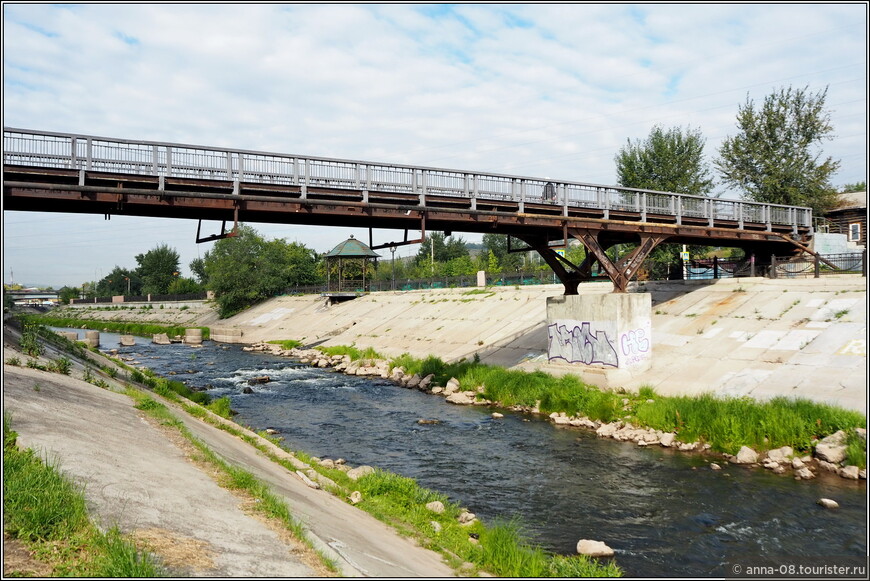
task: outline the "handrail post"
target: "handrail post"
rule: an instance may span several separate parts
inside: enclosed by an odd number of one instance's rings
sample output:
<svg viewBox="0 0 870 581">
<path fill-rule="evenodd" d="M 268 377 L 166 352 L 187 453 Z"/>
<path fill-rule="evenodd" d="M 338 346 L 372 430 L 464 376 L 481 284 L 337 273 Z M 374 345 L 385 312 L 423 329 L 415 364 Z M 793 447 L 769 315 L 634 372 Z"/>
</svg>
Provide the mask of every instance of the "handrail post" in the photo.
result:
<svg viewBox="0 0 870 581">
<path fill-rule="evenodd" d="M 814 278 L 820 278 L 820 258 L 818 253 L 814 254 Z"/>
<path fill-rule="evenodd" d="M 776 257 L 773 253 L 771 256 L 771 263 L 770 278 L 775 279 L 777 278 L 776 269 Z"/>
</svg>

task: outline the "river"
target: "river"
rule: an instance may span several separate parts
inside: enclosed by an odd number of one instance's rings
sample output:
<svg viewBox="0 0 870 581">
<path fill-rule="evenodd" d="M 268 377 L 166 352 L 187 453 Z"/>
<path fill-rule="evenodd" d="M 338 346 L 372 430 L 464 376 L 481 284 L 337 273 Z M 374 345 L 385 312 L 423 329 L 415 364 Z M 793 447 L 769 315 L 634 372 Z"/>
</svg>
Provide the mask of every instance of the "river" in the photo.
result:
<svg viewBox="0 0 870 581">
<path fill-rule="evenodd" d="M 504 410 L 502 419 L 491 418 L 492 408 L 449 405 L 440 397 L 400 388 L 383 380 L 356 377 L 300 365 L 288 359 L 240 350 L 240 346 L 205 342 L 201 349 L 183 345 L 158 346 L 139 338 L 136 345 L 118 351 L 163 375 L 207 390 L 212 397 L 229 396 L 237 421 L 257 429 L 278 429 L 288 448 L 324 458 L 345 458 L 352 465 L 367 464 L 416 479 L 424 487 L 444 493 L 488 522 L 518 518 L 533 541 L 548 550 L 574 555 L 579 538 L 602 540 L 615 549 L 617 562 L 630 577 L 725 577 L 725 564 L 756 555 L 791 557 L 867 556 L 867 484 L 828 476 L 802 482 L 761 469 L 723 464 L 723 469 L 715 472 L 701 456 L 598 438 L 591 430 L 553 426 L 550 422 Z M 253 394 L 242 394 L 249 378 L 268 374 L 271 382 L 252 386 Z M 101 333 L 101 349 L 118 347 L 117 334 Z M 824 496 L 836 500 L 841 508 L 829 511 L 816 503 Z M 420 425 L 419 419 L 439 421 Z"/>
</svg>

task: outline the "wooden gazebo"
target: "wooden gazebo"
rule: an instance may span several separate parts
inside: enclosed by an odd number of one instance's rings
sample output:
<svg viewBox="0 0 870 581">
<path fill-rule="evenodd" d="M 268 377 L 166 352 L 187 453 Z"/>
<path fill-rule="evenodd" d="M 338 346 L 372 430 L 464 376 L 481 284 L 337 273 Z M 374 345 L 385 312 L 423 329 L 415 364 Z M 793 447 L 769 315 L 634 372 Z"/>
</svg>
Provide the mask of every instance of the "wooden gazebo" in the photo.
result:
<svg viewBox="0 0 870 581">
<path fill-rule="evenodd" d="M 326 254 L 327 280 L 327 295 L 334 296 L 355 296 L 368 291 L 367 273 L 369 262 L 375 263 L 380 256 L 368 246 L 355 238 L 351 235 L 349 239 L 343 241 Z"/>
</svg>

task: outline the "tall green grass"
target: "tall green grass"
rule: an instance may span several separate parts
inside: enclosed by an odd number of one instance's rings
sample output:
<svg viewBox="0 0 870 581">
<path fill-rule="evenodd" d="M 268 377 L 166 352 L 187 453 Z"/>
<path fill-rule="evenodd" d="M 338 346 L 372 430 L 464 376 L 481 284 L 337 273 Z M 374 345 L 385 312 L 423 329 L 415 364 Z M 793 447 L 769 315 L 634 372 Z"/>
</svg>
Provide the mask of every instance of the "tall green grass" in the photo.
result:
<svg viewBox="0 0 870 581">
<path fill-rule="evenodd" d="M 717 398 L 711 395 L 687 397 L 659 397 L 651 402 L 643 401 L 636 404 L 634 414 L 640 424 L 664 431 L 675 431 L 681 441 L 701 441 L 710 443 L 713 450 L 734 454 L 744 445 L 757 449 L 772 449 L 787 445 L 802 451 L 811 451 L 814 441 L 842 429 L 864 426 L 866 422 L 865 414 L 803 399 L 775 398 L 763 403 L 749 398 Z"/>
<path fill-rule="evenodd" d="M 315 348 L 328 356 L 343 355 L 349 355 L 352 361 L 363 360 L 384 359 L 386 358 L 371 347 L 361 350 L 352 345 L 350 346 L 319 346 Z"/>
<path fill-rule="evenodd" d="M 442 494 L 420 487 L 414 479 L 379 470 L 352 483 L 353 487 L 362 493 L 362 507 L 384 521 L 411 527 L 429 548 L 445 550 L 472 564 L 478 569 L 502 577 L 561 577 L 566 576 L 619 577 L 623 572 L 613 563 L 602 564 L 582 556 L 565 557 L 551 554 L 532 544 L 516 520 L 485 525 L 479 522 L 464 527 L 457 522 L 462 508 Z M 425 508 L 426 503 L 439 500 L 446 507 L 443 513 L 437 514 Z M 473 545 L 469 540 L 469 534 L 477 535 L 480 541 Z M 440 525 L 439 533 L 430 525 L 433 521 Z M 341 476 L 336 476 L 336 481 L 342 481 Z"/>
<path fill-rule="evenodd" d="M 288 350 L 303 347 L 303 342 L 296 340 L 290 339 L 288 340 L 272 340 L 267 342 L 270 344 L 275 344 L 280 345 L 283 349 Z"/>
<path fill-rule="evenodd" d="M 53 317 L 49 315 L 21 315 L 24 320 L 47 326 L 77 328 L 83 328 L 148 337 L 158 334 L 164 333 L 171 337 L 185 335 L 187 329 L 193 327 L 118 321 L 109 321 L 63 317 Z M 201 329 L 203 340 L 208 340 L 210 336 L 210 329 L 206 327 L 195 327 Z"/>
<path fill-rule="evenodd" d="M 610 422 L 617 418 L 621 409 L 621 395 L 600 390 L 581 381 L 577 376 L 569 375 L 557 378 L 545 373 L 510 370 L 473 361 L 463 360 L 453 363 L 446 363 L 433 355 L 423 359 L 416 359 L 406 353 L 391 360 L 391 367 L 401 366 L 409 374 L 417 373 L 421 376 L 434 374 L 434 382 L 443 386 L 451 378 L 457 378 L 463 390 L 476 390 L 478 386 L 484 386 L 483 397 L 507 407 L 520 406 L 531 408 L 538 404 L 541 413 L 564 412 L 571 415 L 582 414 L 593 419 Z"/>
<path fill-rule="evenodd" d="M 532 408 L 537 404 L 541 413 L 563 412 L 569 415 L 584 415 L 594 420 L 610 423 L 627 415 L 635 425 L 677 433 L 679 439 L 686 442 L 703 441 L 719 452 L 735 453 L 744 445 L 758 449 L 771 449 L 787 445 L 802 451 L 810 451 L 815 441 L 839 430 L 866 426 L 866 417 L 861 413 L 804 399 L 775 398 L 765 403 L 748 398 L 718 398 L 711 395 L 666 397 L 657 395 L 651 387 L 643 386 L 637 395 L 616 393 L 589 386 L 574 375 L 555 377 L 542 372 L 515 371 L 465 360 L 448 364 L 433 355 L 421 360 L 404 354 L 391 360 L 392 367 L 402 366 L 408 374 L 435 375 L 436 384 L 444 385 L 452 377 L 457 378 L 463 390 L 476 390 L 478 386 L 484 386 L 483 397 L 506 407 L 518 406 Z M 863 441 L 853 443 L 857 460 Z M 630 400 L 626 410 L 623 399 Z"/>
</svg>

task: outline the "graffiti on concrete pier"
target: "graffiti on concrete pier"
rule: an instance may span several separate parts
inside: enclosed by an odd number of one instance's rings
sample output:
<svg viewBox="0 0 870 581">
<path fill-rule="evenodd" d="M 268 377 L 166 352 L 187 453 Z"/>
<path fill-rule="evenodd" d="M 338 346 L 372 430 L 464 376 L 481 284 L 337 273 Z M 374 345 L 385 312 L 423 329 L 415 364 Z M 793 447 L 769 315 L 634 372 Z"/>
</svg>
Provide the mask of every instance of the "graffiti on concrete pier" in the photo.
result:
<svg viewBox="0 0 870 581">
<path fill-rule="evenodd" d="M 590 321 L 558 321 L 548 326 L 548 356 L 550 360 L 557 359 L 562 359 L 570 363 L 601 364 L 618 368 L 619 362 L 618 354 L 614 345 L 608 337 L 607 330 L 598 328 L 593 329 Z"/>
</svg>

